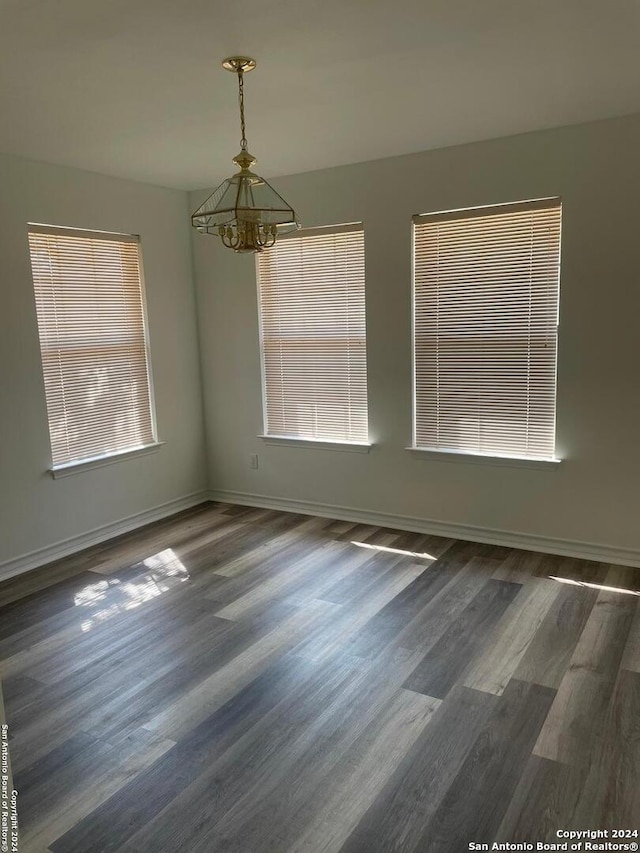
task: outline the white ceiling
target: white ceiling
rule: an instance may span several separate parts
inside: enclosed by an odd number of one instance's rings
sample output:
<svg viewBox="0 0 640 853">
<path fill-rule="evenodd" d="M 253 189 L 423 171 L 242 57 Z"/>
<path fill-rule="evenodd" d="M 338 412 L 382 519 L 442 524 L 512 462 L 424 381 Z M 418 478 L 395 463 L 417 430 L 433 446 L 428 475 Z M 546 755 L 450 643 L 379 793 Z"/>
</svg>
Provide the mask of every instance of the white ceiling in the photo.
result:
<svg viewBox="0 0 640 853">
<path fill-rule="evenodd" d="M 261 174 L 270 177 L 640 111 L 640 0 L 240 0 L 0 0 L 0 151 L 169 186 L 192 189 L 214 185 L 232 171 L 239 138 L 235 79 L 219 67 L 228 54 L 245 53 L 258 59 L 258 69 L 246 77 L 247 135 Z"/>
</svg>

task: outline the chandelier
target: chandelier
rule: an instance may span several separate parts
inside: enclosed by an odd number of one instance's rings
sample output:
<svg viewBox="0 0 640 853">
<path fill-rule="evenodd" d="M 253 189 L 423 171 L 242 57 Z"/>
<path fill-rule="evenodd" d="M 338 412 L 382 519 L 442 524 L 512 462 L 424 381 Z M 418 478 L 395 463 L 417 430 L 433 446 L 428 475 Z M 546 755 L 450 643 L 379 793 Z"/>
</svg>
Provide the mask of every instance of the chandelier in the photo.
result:
<svg viewBox="0 0 640 853">
<path fill-rule="evenodd" d="M 249 153 L 245 131 L 244 98 L 244 74 L 256 68 L 256 61 L 248 57 L 234 56 L 223 60 L 222 67 L 238 76 L 241 135 L 241 150 L 233 160 L 240 170 L 222 183 L 192 215 L 192 224 L 199 232 L 219 236 L 225 246 L 237 252 L 259 252 L 275 243 L 277 235 L 300 228 L 294 211 L 264 178 L 258 176 L 250 170 L 257 160 Z"/>
</svg>

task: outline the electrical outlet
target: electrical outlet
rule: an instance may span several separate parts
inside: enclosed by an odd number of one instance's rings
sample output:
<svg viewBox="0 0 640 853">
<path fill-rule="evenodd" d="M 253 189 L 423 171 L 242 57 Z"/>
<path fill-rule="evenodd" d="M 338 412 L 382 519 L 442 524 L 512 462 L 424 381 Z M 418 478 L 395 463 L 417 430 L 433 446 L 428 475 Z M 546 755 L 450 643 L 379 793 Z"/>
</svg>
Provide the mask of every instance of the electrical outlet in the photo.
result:
<svg viewBox="0 0 640 853">
<path fill-rule="evenodd" d="M 258 467 L 258 455 L 254 453 L 253 454 L 249 454 L 249 467 L 253 469 L 257 469 Z"/>
</svg>

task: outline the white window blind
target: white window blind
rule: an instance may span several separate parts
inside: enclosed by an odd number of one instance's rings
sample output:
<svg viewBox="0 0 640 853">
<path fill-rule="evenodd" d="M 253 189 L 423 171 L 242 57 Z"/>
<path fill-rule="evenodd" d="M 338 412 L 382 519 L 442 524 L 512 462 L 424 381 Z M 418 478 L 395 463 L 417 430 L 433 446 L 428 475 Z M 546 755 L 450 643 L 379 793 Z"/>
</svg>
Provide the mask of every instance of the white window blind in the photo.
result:
<svg viewBox="0 0 640 853">
<path fill-rule="evenodd" d="M 364 235 L 361 225 L 308 230 L 295 236 L 280 238 L 273 248 L 258 255 L 257 262 L 265 411 L 265 431 L 267 435 L 355 443 L 368 443 L 365 312 Z"/>
<path fill-rule="evenodd" d="M 554 459 L 555 443 L 556 364 L 559 285 L 561 206 L 559 198 L 538 201 L 414 217 L 414 309 L 415 421 L 414 447 L 541 459 Z"/>
<path fill-rule="evenodd" d="M 54 468 L 146 446 L 155 442 L 139 240 L 134 236 L 29 225 L 29 241 L 53 463 Z"/>
</svg>

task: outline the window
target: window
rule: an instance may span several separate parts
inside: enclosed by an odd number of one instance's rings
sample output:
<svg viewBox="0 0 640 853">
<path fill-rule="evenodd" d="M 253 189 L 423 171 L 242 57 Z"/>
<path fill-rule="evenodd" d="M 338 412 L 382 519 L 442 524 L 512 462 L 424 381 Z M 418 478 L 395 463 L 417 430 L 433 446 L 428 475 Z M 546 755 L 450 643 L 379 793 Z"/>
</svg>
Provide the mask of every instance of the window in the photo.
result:
<svg viewBox="0 0 640 853">
<path fill-rule="evenodd" d="M 555 446 L 556 359 L 559 288 L 561 209 L 559 198 L 414 217 L 414 385 L 415 393 L 414 446 L 418 448 L 536 459 L 554 459 Z"/>
<path fill-rule="evenodd" d="M 361 444 L 368 443 L 364 263 L 364 233 L 361 225 L 309 229 L 290 237 L 281 237 L 273 248 L 258 255 L 257 261 L 265 414 L 265 433 L 270 436 Z"/>
<path fill-rule="evenodd" d="M 139 240 L 134 236 L 29 225 L 29 241 L 53 463 L 54 469 L 147 446 L 155 442 Z"/>
</svg>

